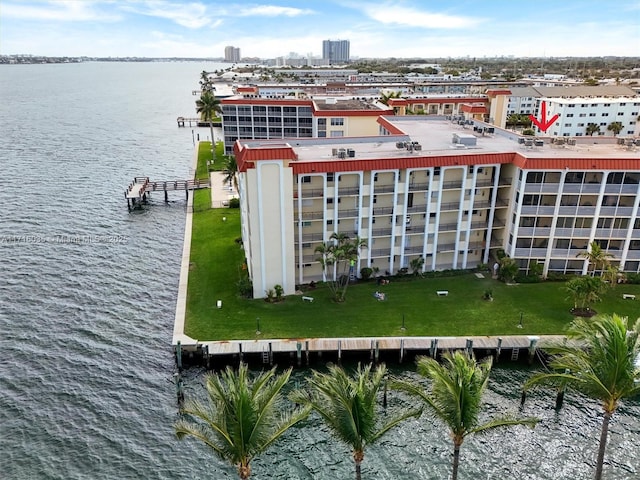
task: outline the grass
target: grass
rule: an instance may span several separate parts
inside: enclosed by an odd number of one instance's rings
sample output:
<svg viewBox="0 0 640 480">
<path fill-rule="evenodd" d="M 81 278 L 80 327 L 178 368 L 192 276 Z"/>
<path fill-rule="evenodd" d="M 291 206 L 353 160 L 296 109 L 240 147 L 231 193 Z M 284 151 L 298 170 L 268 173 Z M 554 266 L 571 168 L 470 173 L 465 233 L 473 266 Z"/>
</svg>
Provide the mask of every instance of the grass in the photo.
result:
<svg viewBox="0 0 640 480">
<path fill-rule="evenodd" d="M 240 231 L 240 213 L 238 209 L 211 209 L 194 213 L 190 271 L 187 304 L 186 334 L 199 340 L 256 339 L 257 318 L 260 322 L 261 338 L 357 337 L 362 336 L 462 336 L 470 335 L 561 334 L 573 318 L 569 311 L 572 304 L 563 288 L 563 282 L 545 282 L 537 284 L 506 285 L 490 278 L 479 279 L 473 274 L 445 278 L 392 280 L 389 285 L 377 286 L 375 281 L 363 282 L 350 286 L 345 303 L 337 304 L 332 301 L 329 290 L 322 284 L 304 294 L 315 298 L 313 303 L 303 302 L 300 296 L 288 296 L 283 302 L 271 304 L 261 299 L 248 300 L 239 297 L 236 283 L 242 274 L 243 250 L 235 241 Z M 617 313 L 635 320 L 639 315 L 638 300 L 622 300 L 622 293 L 636 294 L 640 300 L 640 285 L 621 285 L 609 290 L 594 308 L 601 313 Z M 386 301 L 379 302 L 372 296 L 376 289 L 386 293 Z M 488 289 L 492 290 L 494 301 L 483 300 L 483 294 Z M 450 295 L 441 297 L 436 295 L 436 290 L 448 290 Z M 222 300 L 223 308 L 216 308 L 216 300 Z M 522 311 L 523 329 L 518 327 Z M 406 330 L 401 330 L 404 315 Z"/>
<path fill-rule="evenodd" d="M 211 164 L 207 164 L 213 160 L 213 156 L 211 150 L 211 141 L 203 141 L 199 143 L 197 167 L 196 170 L 195 178 L 200 180 L 209 178 L 209 171 L 222 171 L 224 168 L 222 160 L 221 160 L 224 154 L 224 147 L 223 142 L 220 141 L 216 142 L 216 149 L 215 156 L 216 160 Z"/>
</svg>

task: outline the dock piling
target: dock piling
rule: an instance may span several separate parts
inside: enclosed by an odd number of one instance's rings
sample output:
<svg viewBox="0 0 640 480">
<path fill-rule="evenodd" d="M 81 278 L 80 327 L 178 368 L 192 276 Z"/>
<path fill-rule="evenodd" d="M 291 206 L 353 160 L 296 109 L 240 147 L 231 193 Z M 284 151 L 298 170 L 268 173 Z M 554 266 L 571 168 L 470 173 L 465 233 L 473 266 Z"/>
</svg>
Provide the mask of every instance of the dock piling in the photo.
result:
<svg viewBox="0 0 640 480">
<path fill-rule="evenodd" d="M 404 339 L 400 339 L 400 352 L 399 363 L 402 364 L 404 355 Z"/>
<path fill-rule="evenodd" d="M 433 338 L 431 341 L 430 352 L 430 356 L 435 359 L 437 357 L 438 345 L 438 340 L 437 338 Z"/>
<path fill-rule="evenodd" d="M 300 342 L 297 342 L 296 349 L 297 347 L 297 366 L 300 367 L 301 365 L 302 350 L 302 346 Z"/>
<path fill-rule="evenodd" d="M 529 354 L 528 359 L 528 363 L 530 366 L 533 362 L 537 349 L 537 345 L 538 337 L 530 337 Z"/>
<path fill-rule="evenodd" d="M 308 367 L 309 363 L 309 341 L 305 341 L 306 360 L 306 364 Z"/>
<path fill-rule="evenodd" d="M 339 365 L 341 362 L 342 348 L 342 341 L 340 340 L 338 340 L 338 361 Z"/>
<path fill-rule="evenodd" d="M 465 349 L 468 356 L 471 357 L 472 357 L 473 353 L 473 340 L 471 339 L 466 339 L 466 345 Z"/>
<path fill-rule="evenodd" d="M 495 361 L 497 364 L 500 356 L 502 345 L 502 337 L 498 337 L 498 342 L 497 344 Z"/>
<path fill-rule="evenodd" d="M 182 354 L 181 343 L 178 339 L 176 346 L 176 352 L 175 350 L 176 358 L 176 363 L 179 370 L 182 370 Z"/>
<path fill-rule="evenodd" d="M 379 342 L 377 339 L 375 342 L 375 363 L 377 364 L 379 360 Z"/>
</svg>

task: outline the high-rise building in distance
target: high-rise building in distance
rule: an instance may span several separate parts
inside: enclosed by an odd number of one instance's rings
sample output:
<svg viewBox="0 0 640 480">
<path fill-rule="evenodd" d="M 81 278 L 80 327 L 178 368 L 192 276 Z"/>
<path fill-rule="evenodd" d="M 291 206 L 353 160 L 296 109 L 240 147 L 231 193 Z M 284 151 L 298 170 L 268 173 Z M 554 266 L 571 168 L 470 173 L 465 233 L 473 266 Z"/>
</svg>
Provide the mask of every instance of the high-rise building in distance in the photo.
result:
<svg viewBox="0 0 640 480">
<path fill-rule="evenodd" d="M 232 46 L 229 46 L 225 47 L 225 62 L 227 62 L 236 63 L 240 61 L 240 48 Z"/>
<path fill-rule="evenodd" d="M 328 60 L 329 64 L 339 64 L 348 63 L 350 58 L 350 44 L 349 40 L 338 40 L 334 41 L 330 40 L 323 40 L 323 59 Z"/>
</svg>

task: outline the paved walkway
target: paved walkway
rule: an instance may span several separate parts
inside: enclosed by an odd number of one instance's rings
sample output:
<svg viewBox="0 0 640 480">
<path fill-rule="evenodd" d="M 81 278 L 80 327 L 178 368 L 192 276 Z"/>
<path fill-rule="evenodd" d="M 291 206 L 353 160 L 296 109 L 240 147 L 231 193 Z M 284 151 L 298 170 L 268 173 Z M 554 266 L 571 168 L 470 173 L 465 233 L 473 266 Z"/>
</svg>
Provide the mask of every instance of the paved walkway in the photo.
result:
<svg viewBox="0 0 640 480">
<path fill-rule="evenodd" d="M 210 172 L 211 196 L 211 204 L 212 208 L 220 208 L 228 206 L 228 203 L 231 198 L 238 198 L 238 193 L 233 186 L 223 181 L 225 175 L 218 171 Z"/>
</svg>

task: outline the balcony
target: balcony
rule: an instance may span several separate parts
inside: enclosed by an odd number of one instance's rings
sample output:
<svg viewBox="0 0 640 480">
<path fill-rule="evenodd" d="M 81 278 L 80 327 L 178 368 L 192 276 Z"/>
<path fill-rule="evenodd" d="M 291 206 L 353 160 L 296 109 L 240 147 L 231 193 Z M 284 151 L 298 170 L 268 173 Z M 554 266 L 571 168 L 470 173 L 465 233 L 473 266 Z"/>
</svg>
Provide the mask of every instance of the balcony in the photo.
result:
<svg viewBox="0 0 640 480">
<path fill-rule="evenodd" d="M 638 184 L 605 184 L 605 193 L 614 193 L 612 194 L 620 193 L 635 194 L 638 190 Z"/>
<path fill-rule="evenodd" d="M 509 177 L 505 178 L 500 178 L 499 181 L 498 185 L 501 187 L 504 186 L 511 186 L 513 181 L 513 178 Z"/>
<path fill-rule="evenodd" d="M 491 207 L 491 203 L 488 201 L 485 201 L 481 202 L 474 202 L 473 205 L 473 209 L 486 209 Z"/>
<path fill-rule="evenodd" d="M 407 213 L 425 213 L 427 205 L 423 204 L 424 205 L 414 205 L 410 207 L 407 207 Z"/>
<path fill-rule="evenodd" d="M 410 183 L 409 186 L 409 190 L 410 192 L 417 191 L 424 191 L 428 190 L 428 183 Z"/>
<path fill-rule="evenodd" d="M 379 185 L 374 185 L 374 194 L 385 193 L 393 193 L 395 189 L 395 185 L 383 185 L 377 186 Z"/>
<path fill-rule="evenodd" d="M 442 182 L 442 189 L 445 190 L 454 189 L 458 189 L 462 188 L 462 183 L 461 179 L 456 181 L 448 181 Z"/>
<path fill-rule="evenodd" d="M 302 237 L 302 243 L 315 242 L 321 242 L 323 239 L 323 234 L 321 233 L 311 233 L 309 234 L 303 234 Z M 295 242 L 299 244 L 299 236 L 295 234 Z"/>
<path fill-rule="evenodd" d="M 409 225 L 405 227 L 405 230 L 406 234 L 424 234 L 426 225 L 422 224 L 423 225 Z"/>
<path fill-rule="evenodd" d="M 490 247 L 503 247 L 504 244 L 502 239 L 492 239 L 490 243 Z"/>
<path fill-rule="evenodd" d="M 557 193 L 559 190 L 560 183 L 527 183 L 524 187 L 525 193 Z"/>
<path fill-rule="evenodd" d="M 629 250 L 627 253 L 627 260 L 640 260 L 640 250 Z"/>
<path fill-rule="evenodd" d="M 308 212 L 303 211 L 301 214 L 296 214 L 298 217 L 304 220 L 307 220 L 322 219 L 324 214 L 322 211 Z"/>
<path fill-rule="evenodd" d="M 370 256 L 373 257 L 386 257 L 390 256 L 390 248 L 392 247 L 389 247 L 385 249 L 369 249 Z"/>
<path fill-rule="evenodd" d="M 456 243 L 447 243 L 443 244 L 438 244 L 436 250 L 438 253 L 449 252 L 455 251 L 456 247 Z"/>
<path fill-rule="evenodd" d="M 441 204 L 440 209 L 442 211 L 453 211 L 458 210 L 460 206 L 460 202 L 447 202 Z"/>
<path fill-rule="evenodd" d="M 338 212 L 338 218 L 342 219 L 345 218 L 357 218 L 359 213 L 359 209 L 339 209 Z"/>
<path fill-rule="evenodd" d="M 393 207 L 375 207 L 373 210 L 373 214 L 376 215 L 391 215 L 393 212 Z"/>
<path fill-rule="evenodd" d="M 423 251 L 423 246 L 410 246 L 404 248 L 404 252 L 405 254 L 409 254 L 422 253 Z"/>
<path fill-rule="evenodd" d="M 316 189 L 303 189 L 302 192 L 302 198 L 322 198 L 324 195 L 324 189 L 320 188 Z M 298 192 L 296 191 L 295 190 L 293 194 L 294 198 L 298 198 Z"/>
<path fill-rule="evenodd" d="M 496 208 L 501 208 L 508 207 L 508 203 L 506 200 L 498 198 L 497 200 L 496 198 L 496 202 L 495 204 Z"/>
<path fill-rule="evenodd" d="M 338 196 L 343 196 L 358 195 L 360 190 L 359 187 L 339 187 L 338 192 Z"/>
<path fill-rule="evenodd" d="M 472 222 L 470 228 L 472 230 L 480 230 L 487 229 L 488 226 L 487 226 L 486 222 Z"/>
<path fill-rule="evenodd" d="M 302 258 L 302 263 L 309 263 L 318 262 L 319 255 L 303 255 Z M 299 258 L 296 254 L 296 260 L 300 259 Z"/>
<path fill-rule="evenodd" d="M 480 180 L 482 181 L 477 181 L 475 186 L 477 187 L 475 188 L 481 188 L 488 187 L 492 186 L 493 182 L 490 180 Z"/>
<path fill-rule="evenodd" d="M 377 237 L 379 237 L 388 236 L 392 234 L 392 229 L 390 228 L 380 228 L 378 229 L 372 229 L 372 236 Z"/>
<path fill-rule="evenodd" d="M 439 232 L 457 231 L 458 224 L 457 222 L 455 223 L 445 223 L 439 224 L 438 229 Z"/>
<path fill-rule="evenodd" d="M 574 183 L 565 183 L 563 186 L 563 193 L 579 193 L 582 191 L 582 187 L 583 185 L 579 183 L 578 184 Z"/>
</svg>

